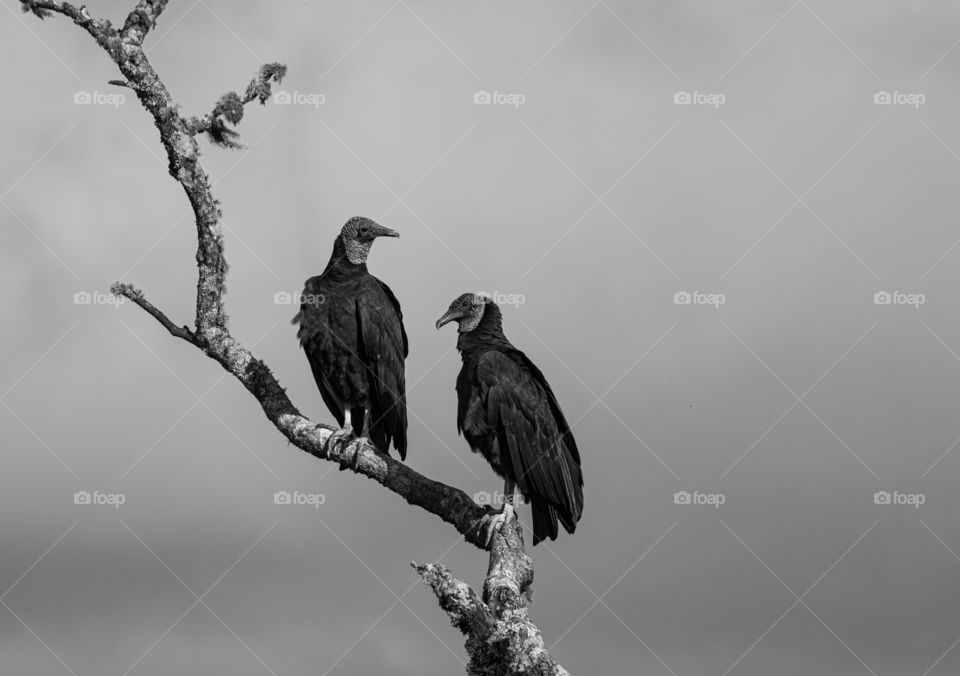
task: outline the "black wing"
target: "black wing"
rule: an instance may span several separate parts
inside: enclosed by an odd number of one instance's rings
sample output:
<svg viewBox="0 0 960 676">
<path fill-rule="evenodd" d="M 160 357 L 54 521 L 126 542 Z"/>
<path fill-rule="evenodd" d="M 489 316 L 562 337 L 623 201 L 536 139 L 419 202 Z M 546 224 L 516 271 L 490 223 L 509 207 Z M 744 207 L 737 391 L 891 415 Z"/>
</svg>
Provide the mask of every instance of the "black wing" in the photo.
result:
<svg viewBox="0 0 960 676">
<path fill-rule="evenodd" d="M 373 279 L 378 283 L 386 295 L 392 307 L 395 311 L 398 319 L 402 339 L 403 357 L 406 358 L 409 352 L 408 347 L 408 340 L 403 323 L 403 316 L 400 304 L 395 295 L 387 284 L 374 277 Z"/>
<path fill-rule="evenodd" d="M 392 441 L 401 458 L 405 459 L 407 443 L 406 435 L 407 425 L 404 362 L 408 352 L 408 344 L 399 303 L 388 286 L 371 275 L 363 293 L 359 297 L 356 308 L 359 339 L 359 353 L 370 373 L 369 391 L 372 421 L 370 432 L 371 438 L 375 445 L 385 451 Z"/>
<path fill-rule="evenodd" d="M 556 538 L 558 518 L 568 532 L 573 532 L 582 512 L 582 478 L 579 453 L 569 427 L 543 374 L 519 351 L 508 353 L 491 350 L 480 356 L 477 366 L 478 401 L 474 404 L 476 411 L 466 410 L 464 423 L 472 426 L 481 421 L 497 436 L 501 466 L 507 476 L 516 482 L 522 494 L 531 502 L 534 520 L 534 544 L 547 537 Z"/>
<path fill-rule="evenodd" d="M 338 331 L 352 342 L 350 334 L 356 331 L 347 326 L 330 326 L 331 319 L 354 320 L 339 312 L 330 313 L 322 300 L 326 300 L 322 277 L 312 277 L 306 281 L 302 296 L 303 300 L 300 311 L 292 320 L 292 324 L 299 324 L 298 336 L 324 403 L 342 428 L 345 421 L 345 400 L 351 388 L 345 386 L 343 374 L 338 378 L 336 374 L 346 372 L 347 366 L 339 356 L 350 350 L 333 332 Z"/>
<path fill-rule="evenodd" d="M 343 403 L 338 400 L 330 383 L 324 374 L 324 369 L 316 355 L 318 350 L 323 348 L 319 347 L 316 336 L 302 344 L 314 377 L 322 398 L 328 409 L 335 418 L 339 426 L 343 427 L 345 420 L 345 413 Z"/>
</svg>

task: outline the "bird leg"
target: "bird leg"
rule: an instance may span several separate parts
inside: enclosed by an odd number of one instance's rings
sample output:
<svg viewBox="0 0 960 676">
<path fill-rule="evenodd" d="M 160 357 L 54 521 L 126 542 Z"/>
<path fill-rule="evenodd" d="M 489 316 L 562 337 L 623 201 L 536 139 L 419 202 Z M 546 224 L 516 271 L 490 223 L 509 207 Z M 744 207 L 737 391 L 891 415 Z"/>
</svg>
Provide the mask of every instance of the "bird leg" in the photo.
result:
<svg viewBox="0 0 960 676">
<path fill-rule="evenodd" d="M 369 439 L 370 430 L 371 426 L 372 413 L 369 409 L 365 409 L 364 416 L 363 427 L 361 437 Z"/>
<path fill-rule="evenodd" d="M 357 436 L 356 429 L 356 422 L 353 417 L 351 408 L 346 408 L 344 415 L 344 425 L 342 429 L 332 434 L 330 444 L 343 444 L 344 451 L 348 449 L 351 443 L 355 444 L 352 458 L 349 458 L 349 465 L 353 470 L 357 470 L 359 466 L 359 453 L 363 440 L 369 441 L 372 414 L 369 409 L 364 409 L 362 424 L 360 425 L 361 433 Z M 341 464 L 341 471 L 346 470 L 346 465 Z"/>
<path fill-rule="evenodd" d="M 503 505 L 499 513 L 492 516 L 490 520 L 487 532 L 487 546 L 489 549 L 493 536 L 494 532 L 501 530 L 504 525 L 508 523 L 510 519 L 516 518 L 515 505 L 518 500 L 522 500 L 522 496 L 518 498 L 517 485 L 509 479 L 505 479 L 503 495 Z"/>
<path fill-rule="evenodd" d="M 359 437 L 369 442 L 372 413 L 370 410 L 365 408 L 363 416 L 362 431 Z M 358 443 L 357 449 L 353 458 L 353 468 L 354 470 L 358 469 L 359 461 L 359 453 L 360 447 Z"/>
</svg>

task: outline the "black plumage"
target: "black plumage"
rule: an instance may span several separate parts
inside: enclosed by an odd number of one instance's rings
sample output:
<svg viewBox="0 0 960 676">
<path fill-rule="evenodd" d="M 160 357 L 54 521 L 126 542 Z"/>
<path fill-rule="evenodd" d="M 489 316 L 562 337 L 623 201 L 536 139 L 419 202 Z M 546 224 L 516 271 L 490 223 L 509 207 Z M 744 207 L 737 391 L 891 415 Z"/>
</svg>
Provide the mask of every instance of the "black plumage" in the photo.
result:
<svg viewBox="0 0 960 676">
<path fill-rule="evenodd" d="M 367 436 L 378 449 L 386 453 L 392 443 L 402 459 L 406 457 L 407 439 L 404 362 L 409 351 L 399 302 L 389 287 L 367 271 L 366 259 L 374 239 L 381 236 L 398 237 L 398 233 L 365 218 L 355 217 L 346 222 L 335 241 L 331 257 L 323 273 L 306 281 L 299 312 L 292 322 L 299 325 L 298 336 L 325 404 L 341 426 L 352 424 L 353 433 Z"/>
<path fill-rule="evenodd" d="M 462 366 L 456 385 L 458 400 L 457 427 L 474 452 L 481 453 L 497 474 L 505 479 L 505 505 L 512 505 L 514 485 L 531 505 L 533 520 L 533 543 L 558 537 L 558 520 L 568 532 L 573 533 L 583 509 L 582 477 L 579 452 L 573 435 L 554 394 L 542 373 L 523 352 L 514 347 L 504 335 L 500 308 L 483 295 L 468 293 L 457 298 L 437 323 L 437 327 L 454 320 L 459 324 L 457 346 L 462 358 Z"/>
</svg>

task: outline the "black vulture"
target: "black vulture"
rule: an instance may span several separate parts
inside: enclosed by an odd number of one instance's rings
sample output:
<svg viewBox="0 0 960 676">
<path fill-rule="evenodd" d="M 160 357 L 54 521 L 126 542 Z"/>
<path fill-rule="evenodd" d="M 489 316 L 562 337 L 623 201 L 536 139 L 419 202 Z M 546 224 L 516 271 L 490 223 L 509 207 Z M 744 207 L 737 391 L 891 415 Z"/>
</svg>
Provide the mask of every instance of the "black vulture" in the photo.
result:
<svg viewBox="0 0 960 676">
<path fill-rule="evenodd" d="M 525 354 L 513 346 L 504 335 L 500 308 L 485 294 L 465 293 L 453 301 L 448 310 L 436 323 L 437 328 L 455 320 L 459 325 L 457 347 L 463 360 L 456 386 L 458 400 L 457 427 L 474 452 L 480 452 L 497 474 L 505 479 L 503 511 L 497 519 L 501 524 L 514 515 L 514 493 L 516 489 L 531 503 L 534 545 L 546 538 L 557 539 L 558 521 L 572 534 L 582 513 L 583 501 L 580 458 L 576 443 L 555 396 L 542 373 Z"/>
<path fill-rule="evenodd" d="M 407 423 L 405 394 L 404 360 L 409 352 L 399 302 L 389 287 L 367 271 L 366 261 L 373 241 L 380 236 L 399 237 L 398 233 L 364 217 L 354 217 L 347 221 L 335 241 L 330 259 L 323 273 L 306 281 L 299 312 L 292 322 L 299 325 L 298 336 L 325 404 L 341 426 L 351 434 L 367 437 L 380 451 L 387 453 L 391 442 L 401 458 L 405 460 Z"/>
</svg>

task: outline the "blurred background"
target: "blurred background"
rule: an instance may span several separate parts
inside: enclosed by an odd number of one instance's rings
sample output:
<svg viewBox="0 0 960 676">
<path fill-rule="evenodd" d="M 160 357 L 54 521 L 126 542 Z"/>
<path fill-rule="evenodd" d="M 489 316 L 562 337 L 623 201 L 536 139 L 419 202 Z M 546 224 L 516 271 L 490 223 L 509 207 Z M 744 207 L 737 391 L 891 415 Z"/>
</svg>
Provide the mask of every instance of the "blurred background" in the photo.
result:
<svg viewBox="0 0 960 676">
<path fill-rule="evenodd" d="M 456 434 L 454 381 L 460 366 L 453 331 L 432 326 L 454 296 L 471 289 L 499 294 L 507 335 L 544 370 L 577 434 L 585 468 L 585 512 L 577 532 L 536 547 L 533 617 L 556 658 L 574 674 L 952 674 L 960 670 L 960 449 L 960 227 L 960 47 L 960 7 L 950 2 L 627 2 L 623 0 L 450 3 L 431 0 L 246 3 L 174 0 L 146 40 L 149 57 L 186 114 L 203 114 L 227 90 L 241 90 L 261 63 L 280 60 L 290 68 L 273 103 L 247 107 L 241 152 L 200 145 L 224 218 L 233 335 L 266 361 L 306 416 L 330 422 L 290 323 L 303 280 L 322 271 L 343 221 L 360 213 L 402 232 L 401 239 L 378 242 L 368 263 L 402 301 L 409 337 L 410 466 L 482 498 L 503 485 Z M 0 276 L 4 358 L 0 363 L 0 535 L 0 672 L 21 674 L 461 674 L 464 643 L 408 563 L 440 560 L 475 587 L 481 585 L 488 559 L 440 521 L 359 476 L 340 472 L 286 444 L 242 387 L 196 349 L 172 338 L 144 312 L 107 295 L 115 279 L 136 284 L 178 324 L 193 321 L 195 230 L 182 190 L 169 176 L 154 125 L 129 91 L 106 84 L 119 73 L 89 36 L 61 16 L 42 22 L 0 0 L 0 69 L 6 93 L 0 102 Z M 90 1 L 90 13 L 122 22 L 133 1 Z M 318 497 L 302 505 L 274 505 L 278 490 Z"/>
</svg>

